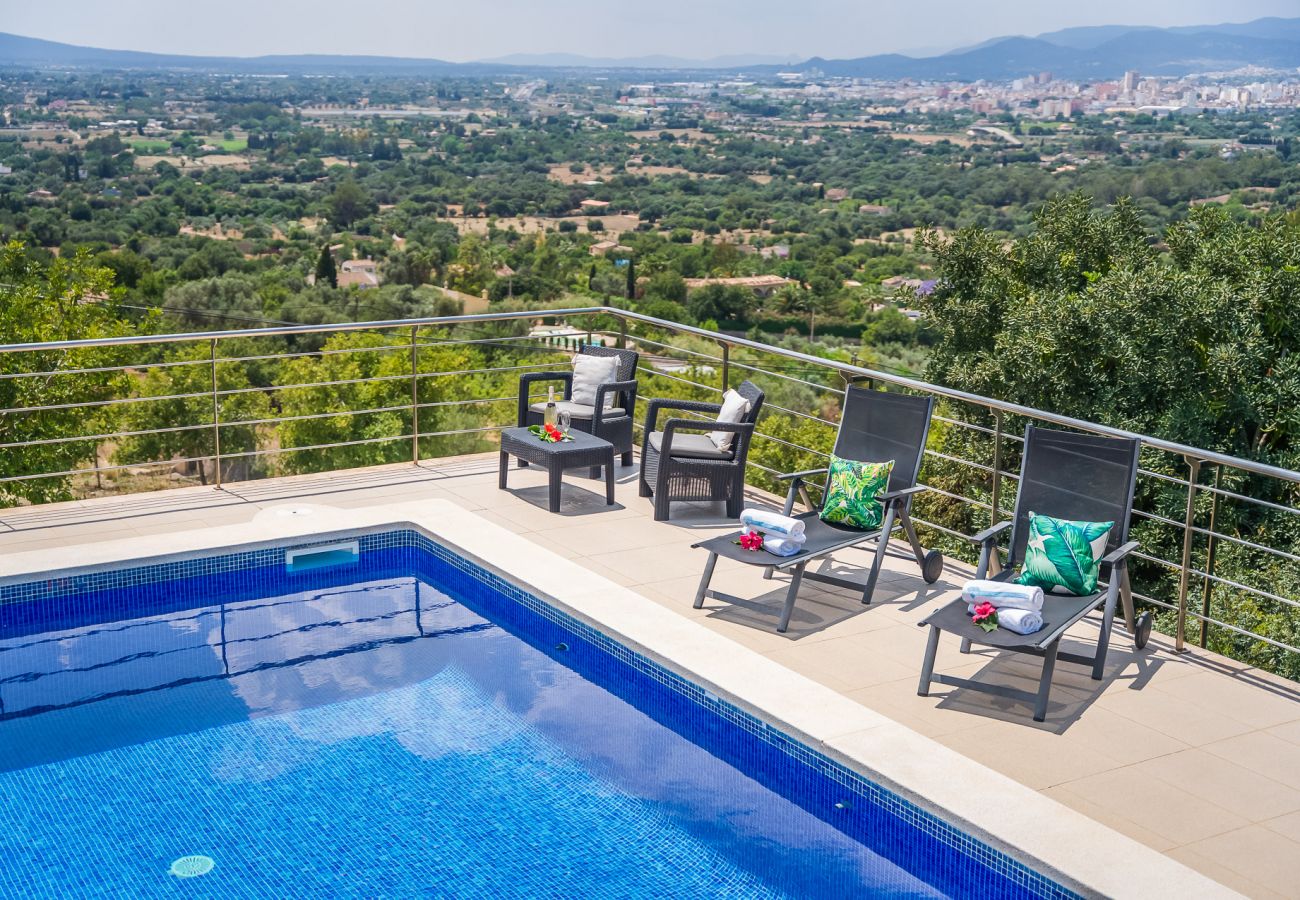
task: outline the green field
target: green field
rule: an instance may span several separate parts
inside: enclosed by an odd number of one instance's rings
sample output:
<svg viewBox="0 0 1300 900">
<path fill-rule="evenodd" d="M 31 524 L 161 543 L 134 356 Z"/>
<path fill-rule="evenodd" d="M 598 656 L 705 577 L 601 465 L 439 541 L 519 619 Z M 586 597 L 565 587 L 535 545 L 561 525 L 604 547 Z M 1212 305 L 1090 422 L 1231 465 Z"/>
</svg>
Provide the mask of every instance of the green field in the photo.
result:
<svg viewBox="0 0 1300 900">
<path fill-rule="evenodd" d="M 170 147 L 170 143 L 166 141 L 154 140 L 139 140 L 131 142 L 131 146 L 136 153 L 143 154 L 156 154 L 165 153 Z"/>
<path fill-rule="evenodd" d="M 233 139 L 227 140 L 218 136 L 210 136 L 204 139 L 204 142 L 220 148 L 225 152 L 232 153 L 242 152 L 247 150 L 247 139 Z"/>
</svg>

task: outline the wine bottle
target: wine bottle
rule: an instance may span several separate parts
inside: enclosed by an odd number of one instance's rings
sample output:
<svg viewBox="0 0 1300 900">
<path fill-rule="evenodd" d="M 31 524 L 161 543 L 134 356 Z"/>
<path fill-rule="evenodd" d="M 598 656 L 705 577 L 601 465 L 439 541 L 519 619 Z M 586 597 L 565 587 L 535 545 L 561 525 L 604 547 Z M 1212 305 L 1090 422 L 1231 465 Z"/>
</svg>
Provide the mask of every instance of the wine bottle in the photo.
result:
<svg viewBox="0 0 1300 900">
<path fill-rule="evenodd" d="M 544 423 L 555 427 L 558 423 L 558 409 L 555 400 L 554 386 L 548 386 L 548 399 L 544 411 Z"/>
</svg>

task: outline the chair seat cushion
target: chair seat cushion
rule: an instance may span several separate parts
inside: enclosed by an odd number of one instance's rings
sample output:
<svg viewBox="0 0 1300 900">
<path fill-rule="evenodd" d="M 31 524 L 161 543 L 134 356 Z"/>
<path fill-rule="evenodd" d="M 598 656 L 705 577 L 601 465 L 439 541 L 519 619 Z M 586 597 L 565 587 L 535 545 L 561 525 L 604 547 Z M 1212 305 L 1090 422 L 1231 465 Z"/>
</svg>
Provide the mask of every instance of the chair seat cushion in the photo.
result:
<svg viewBox="0 0 1300 900">
<path fill-rule="evenodd" d="M 707 434 L 677 431 L 673 436 L 671 451 L 672 457 L 726 460 L 733 459 L 733 453 L 719 449 Z M 649 439 L 650 445 L 656 452 L 662 452 L 663 432 L 652 432 Z"/>
<path fill-rule="evenodd" d="M 594 405 L 581 404 L 571 401 L 556 401 L 557 412 L 568 411 L 573 419 L 580 419 L 589 420 L 593 418 L 595 413 Z M 604 409 L 603 416 L 605 420 L 625 415 L 625 411 L 617 406 Z M 530 404 L 530 410 L 539 413 L 545 413 L 546 401 Z"/>
</svg>

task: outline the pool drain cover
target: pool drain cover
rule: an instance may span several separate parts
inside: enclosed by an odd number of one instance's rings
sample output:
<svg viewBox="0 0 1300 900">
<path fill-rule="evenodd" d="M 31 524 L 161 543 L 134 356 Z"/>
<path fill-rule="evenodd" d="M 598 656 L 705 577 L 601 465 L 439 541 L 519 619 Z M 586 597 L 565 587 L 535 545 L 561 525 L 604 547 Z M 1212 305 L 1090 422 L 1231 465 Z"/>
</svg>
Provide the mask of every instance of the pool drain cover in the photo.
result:
<svg viewBox="0 0 1300 900">
<path fill-rule="evenodd" d="M 208 856 L 200 855 L 190 855 L 179 858 L 172 863 L 169 871 L 171 875 L 181 878 L 190 878 L 208 874 L 215 866 L 214 860 Z"/>
</svg>

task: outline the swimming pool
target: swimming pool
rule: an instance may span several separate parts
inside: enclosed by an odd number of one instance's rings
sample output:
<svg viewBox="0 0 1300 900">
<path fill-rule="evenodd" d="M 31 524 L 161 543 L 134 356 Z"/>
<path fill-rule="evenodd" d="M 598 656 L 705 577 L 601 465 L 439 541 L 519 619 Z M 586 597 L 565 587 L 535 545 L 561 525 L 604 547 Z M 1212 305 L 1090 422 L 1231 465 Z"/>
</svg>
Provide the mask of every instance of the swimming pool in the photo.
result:
<svg viewBox="0 0 1300 900">
<path fill-rule="evenodd" d="M 336 549 L 325 566 L 288 572 L 283 547 L 0 588 L 0 871 L 0 893 L 16 896 L 492 896 L 497 897 L 1072 896 L 1051 881 L 413 530 L 359 535 L 355 559 Z"/>
</svg>

